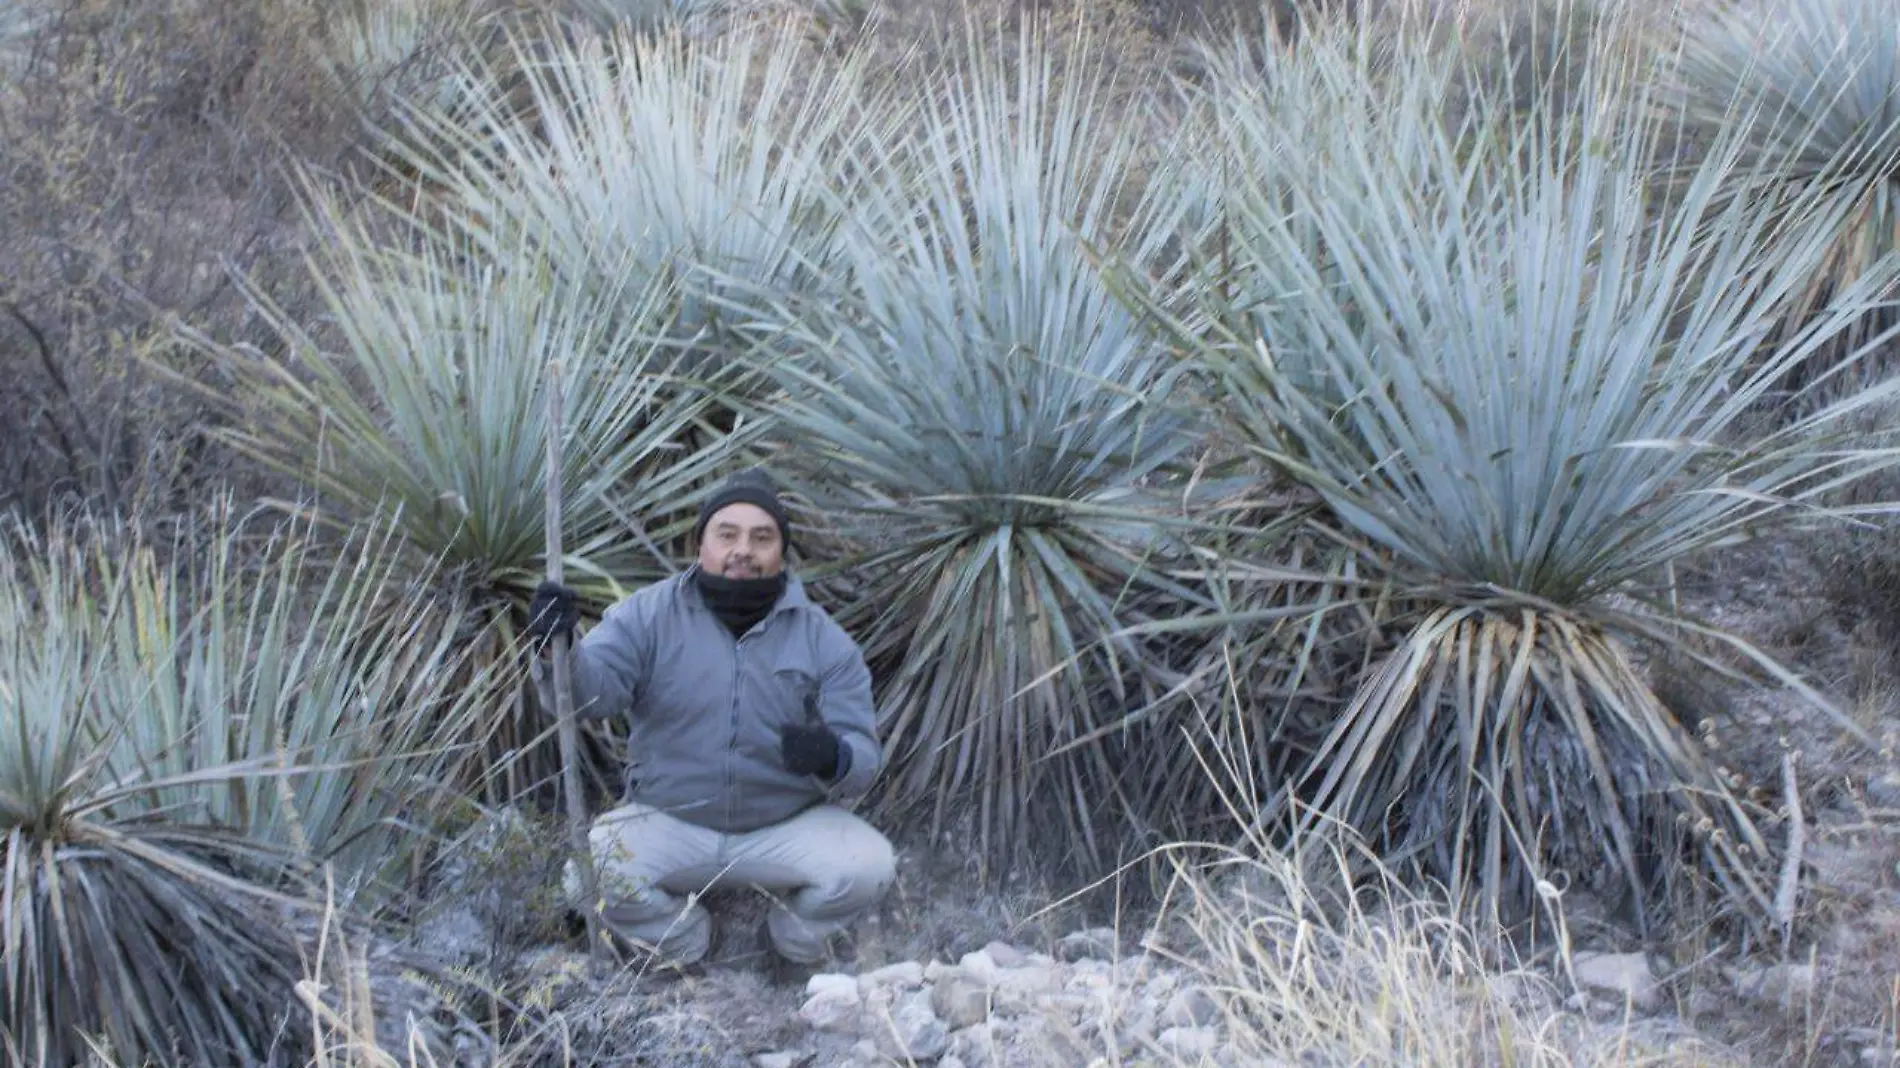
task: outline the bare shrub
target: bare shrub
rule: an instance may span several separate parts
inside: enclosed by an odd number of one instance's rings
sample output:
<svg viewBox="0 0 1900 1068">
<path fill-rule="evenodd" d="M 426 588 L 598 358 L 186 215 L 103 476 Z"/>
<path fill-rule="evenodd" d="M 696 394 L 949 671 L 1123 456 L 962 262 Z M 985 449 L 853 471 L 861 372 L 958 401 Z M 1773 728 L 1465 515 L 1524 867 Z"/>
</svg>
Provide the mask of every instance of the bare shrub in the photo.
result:
<svg viewBox="0 0 1900 1068">
<path fill-rule="evenodd" d="M 296 159 L 328 170 L 346 161 L 361 130 L 335 80 L 327 76 L 309 31 L 321 10 L 304 0 L 51 0 L 12 42 L 10 91 L 0 94 L 0 326 L 0 422 L 19 429 L 0 448 L 0 502 L 34 509 L 78 497 L 118 510 L 176 509 L 211 472 L 226 473 L 205 441 L 199 405 L 157 386 L 145 359 L 168 359 L 169 322 L 181 318 L 219 336 L 244 337 L 253 325 L 245 302 L 229 281 L 235 268 L 277 292 L 288 277 L 280 268 L 295 251 L 294 201 L 281 164 Z"/>
</svg>

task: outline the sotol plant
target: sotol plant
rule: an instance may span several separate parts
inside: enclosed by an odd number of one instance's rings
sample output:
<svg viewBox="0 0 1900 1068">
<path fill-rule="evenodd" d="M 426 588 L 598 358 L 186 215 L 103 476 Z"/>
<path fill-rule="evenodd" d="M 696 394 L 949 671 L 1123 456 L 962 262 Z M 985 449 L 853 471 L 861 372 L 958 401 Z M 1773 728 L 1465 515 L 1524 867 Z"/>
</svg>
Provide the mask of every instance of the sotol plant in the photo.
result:
<svg viewBox="0 0 1900 1068">
<path fill-rule="evenodd" d="M 1793 293 L 1786 313 L 1793 329 L 1824 313 L 1826 302 L 1900 248 L 1900 5 L 1891 0 L 1822 0 L 1793 4 L 1747 2 L 1695 7 L 1685 20 L 1681 58 L 1667 102 L 1701 139 L 1722 142 L 1739 135 L 1742 158 L 1751 165 L 1750 181 L 1733 183 L 1726 195 L 1754 198 L 1783 196 L 1818 197 L 1831 202 L 1836 217 L 1830 245 L 1805 286 Z M 1893 364 L 1853 360 L 1843 369 L 1826 360 L 1799 372 L 1794 385 L 1841 370 L 1849 373 L 1824 396 L 1842 396 Z M 1833 347 L 1848 354 L 1900 320 L 1890 309 L 1870 314 L 1840 333 Z"/>
<path fill-rule="evenodd" d="M 552 361 L 563 365 L 568 401 L 563 430 L 566 570 L 570 581 L 597 607 L 675 568 L 665 546 L 690 520 L 695 496 L 726 458 L 728 438 L 706 423 L 718 392 L 674 379 L 678 355 L 656 340 L 676 307 L 677 290 L 613 259 L 601 259 L 599 273 L 576 277 L 557 272 L 528 237 L 490 249 L 427 232 L 414 251 L 381 241 L 371 228 L 326 209 L 316 219 L 335 239 L 312 264 L 332 334 L 323 334 L 254 293 L 261 316 L 283 339 L 283 355 L 197 341 L 231 372 L 254 411 L 228 440 L 308 486 L 308 502 L 349 521 L 387 515 L 411 559 L 441 564 L 442 611 L 463 613 L 477 667 L 516 661 L 518 632 L 531 591 L 545 573 L 546 385 Z M 553 774 L 546 719 L 522 699 L 496 712 L 506 720 L 477 776 L 498 776 L 498 793 L 514 797 Z"/>
<path fill-rule="evenodd" d="M 669 336 L 720 363 L 719 299 L 747 288 L 720 282 L 727 276 L 770 291 L 806 292 L 834 260 L 840 215 L 833 195 L 852 179 L 852 146 L 888 128 L 897 109 L 867 107 L 861 90 L 869 53 L 819 58 L 795 26 L 750 27 L 706 39 L 675 30 L 540 41 L 515 33 L 504 64 L 471 63 L 461 80 L 464 111 L 453 118 L 417 111 L 404 163 L 465 208 L 455 218 L 477 242 L 512 256 L 515 233 L 536 234 L 540 254 L 571 278 L 633 272 L 632 287 L 676 282 L 681 298 L 668 325 Z"/>
<path fill-rule="evenodd" d="M 0 540 L 0 940 L 0 1046 L 10 1063 L 78 1064 L 95 1038 L 127 1063 L 267 1063 L 288 1011 L 299 952 L 291 922 L 303 873 L 331 864 L 357 904 L 375 902 L 384 866 L 399 866 L 434 811 L 431 794 L 452 757 L 444 742 L 466 734 L 488 700 L 484 679 L 465 686 L 451 627 L 434 616 L 383 536 L 356 536 L 340 560 L 330 547 L 315 555 L 307 531 L 212 518 L 169 544 L 153 544 L 118 526 L 92 523 L 41 536 L 10 524 Z"/>
<path fill-rule="evenodd" d="M 1149 485 L 1192 448 L 1191 421 L 1168 407 L 1168 359 L 1108 287 L 1090 246 L 1114 246 L 1141 263 L 1156 262 L 1175 224 L 1171 205 L 1134 196 L 1135 138 L 1093 92 L 1101 72 L 1049 48 L 1028 30 L 1017 44 L 977 45 L 959 68 L 918 78 L 923 103 L 915 129 L 881 147 L 863 185 L 851 193 L 836 285 L 820 302 L 759 295 L 773 310 L 750 313 L 767 371 L 782 393 L 769 398 L 786 465 L 799 472 L 818 510 L 863 551 L 839 564 L 859 587 L 843 618 L 878 666 L 883 735 L 892 757 L 885 810 L 896 817 L 970 820 L 988 858 L 1009 858 L 1014 847 L 1040 840 L 1043 860 L 1110 860 L 1117 832 L 1094 822 L 1143 790 L 1137 779 L 1154 768 L 1121 734 L 1093 737 L 1170 676 L 1155 646 L 1128 640 L 1098 643 L 1098 636 L 1193 603 L 1197 595 L 1167 577 L 1169 499 Z"/>
<path fill-rule="evenodd" d="M 1768 178 L 1734 128 L 1715 141 L 1687 181 L 1659 195 L 1654 162 L 1669 124 L 1626 72 L 1598 67 L 1580 97 L 1523 111 L 1480 100 L 1455 123 L 1439 108 L 1407 109 L 1402 91 L 1382 123 L 1358 121 L 1352 108 L 1321 138 L 1302 133 L 1303 116 L 1242 107 L 1224 109 L 1231 143 L 1275 147 L 1252 165 L 1280 181 L 1235 187 L 1226 208 L 1236 258 L 1265 299 L 1245 325 L 1225 331 L 1175 328 L 1211 372 L 1228 421 L 1266 464 L 1312 489 L 1412 609 L 1409 631 L 1363 680 L 1279 798 L 1278 814 L 1361 829 L 1387 854 L 1502 913 L 1522 914 L 1543 877 L 1589 881 L 1658 907 L 1690 852 L 1740 911 L 1761 918 L 1771 903 L 1759 875 L 1770 848 L 1737 793 L 1648 686 L 1628 649 L 1633 641 L 1683 648 L 1715 665 L 1712 646 L 1826 703 L 1746 643 L 1672 614 L 1654 589 L 1668 566 L 1701 551 L 1807 517 L 1819 496 L 1889 460 L 1828 447 L 1821 436 L 1869 394 L 1759 438 L 1733 433 L 1767 390 L 1854 324 L 1895 267 L 1874 264 L 1799 331 L 1757 356 L 1782 307 L 1824 268 L 1853 205 L 1820 187 L 1790 184 L 1769 200 L 1730 196 L 1737 183 Z M 1305 39 L 1300 61 L 1341 67 L 1340 84 L 1363 59 L 1346 38 L 1316 32 Z M 1243 84 L 1236 69 L 1207 91 Z M 1395 137 L 1393 117 L 1415 128 Z"/>
</svg>

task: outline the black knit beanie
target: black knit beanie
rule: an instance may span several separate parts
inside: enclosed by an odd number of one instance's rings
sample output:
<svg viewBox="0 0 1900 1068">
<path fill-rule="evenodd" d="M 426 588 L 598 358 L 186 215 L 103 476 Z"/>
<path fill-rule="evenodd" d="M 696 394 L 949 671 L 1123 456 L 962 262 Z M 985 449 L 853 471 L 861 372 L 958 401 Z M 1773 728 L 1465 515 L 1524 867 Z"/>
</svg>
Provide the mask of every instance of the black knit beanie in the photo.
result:
<svg viewBox="0 0 1900 1068">
<path fill-rule="evenodd" d="M 751 468 L 734 473 L 721 483 L 702 504 L 694 531 L 695 543 L 702 541 L 705 529 L 714 514 L 731 504 L 744 503 L 755 505 L 768 513 L 777 525 L 783 545 L 788 552 L 792 543 L 787 512 L 777 495 L 775 483 L 762 468 Z"/>
</svg>

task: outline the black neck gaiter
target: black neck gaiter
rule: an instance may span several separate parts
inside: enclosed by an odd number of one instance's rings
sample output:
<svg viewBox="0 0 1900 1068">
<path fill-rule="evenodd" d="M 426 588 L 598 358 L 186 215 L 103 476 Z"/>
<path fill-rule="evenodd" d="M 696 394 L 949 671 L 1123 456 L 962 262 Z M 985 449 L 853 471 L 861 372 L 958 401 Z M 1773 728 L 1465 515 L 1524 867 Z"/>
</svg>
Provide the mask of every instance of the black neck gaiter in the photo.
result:
<svg viewBox="0 0 1900 1068">
<path fill-rule="evenodd" d="M 716 617 L 737 637 L 743 636 L 769 613 L 784 592 L 786 581 L 784 572 L 765 578 L 730 579 L 701 570 L 695 574 L 697 585 L 706 604 Z"/>
</svg>

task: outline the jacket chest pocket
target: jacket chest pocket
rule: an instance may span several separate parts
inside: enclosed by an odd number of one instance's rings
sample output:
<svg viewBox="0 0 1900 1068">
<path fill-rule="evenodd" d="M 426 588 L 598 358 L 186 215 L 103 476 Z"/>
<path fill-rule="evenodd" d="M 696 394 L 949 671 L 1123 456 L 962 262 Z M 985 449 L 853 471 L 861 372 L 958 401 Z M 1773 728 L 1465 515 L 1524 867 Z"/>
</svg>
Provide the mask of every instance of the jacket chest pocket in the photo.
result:
<svg viewBox="0 0 1900 1068">
<path fill-rule="evenodd" d="M 798 724 L 814 724 L 822 722 L 822 714 L 819 707 L 821 684 L 817 676 L 807 668 L 800 666 L 781 666 L 773 670 L 768 686 L 772 708 L 771 717 L 778 726 Z"/>
</svg>

